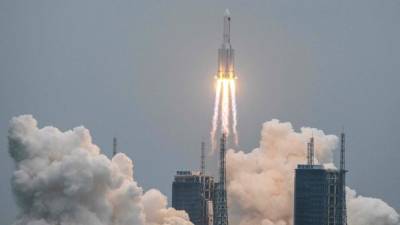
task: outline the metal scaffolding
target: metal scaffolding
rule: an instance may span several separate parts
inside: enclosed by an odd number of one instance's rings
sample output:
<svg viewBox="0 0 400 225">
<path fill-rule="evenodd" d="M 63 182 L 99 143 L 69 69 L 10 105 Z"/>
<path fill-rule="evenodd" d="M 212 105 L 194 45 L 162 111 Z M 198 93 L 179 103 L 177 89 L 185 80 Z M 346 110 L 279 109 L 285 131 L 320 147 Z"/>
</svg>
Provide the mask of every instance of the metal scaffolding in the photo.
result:
<svg viewBox="0 0 400 225">
<path fill-rule="evenodd" d="M 214 208 L 215 214 L 214 225 L 228 225 L 228 215 L 227 202 L 226 179 L 226 160 L 225 156 L 226 152 L 226 135 L 224 132 L 220 140 L 220 147 L 219 174 L 219 182 L 216 187 L 215 194 L 215 203 Z"/>
</svg>

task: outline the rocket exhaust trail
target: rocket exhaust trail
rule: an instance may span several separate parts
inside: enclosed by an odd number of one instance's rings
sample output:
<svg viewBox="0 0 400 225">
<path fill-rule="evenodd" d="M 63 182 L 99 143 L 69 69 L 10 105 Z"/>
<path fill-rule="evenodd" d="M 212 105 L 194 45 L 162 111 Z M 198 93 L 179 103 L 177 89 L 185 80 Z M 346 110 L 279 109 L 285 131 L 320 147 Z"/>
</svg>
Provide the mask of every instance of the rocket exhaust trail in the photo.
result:
<svg viewBox="0 0 400 225">
<path fill-rule="evenodd" d="M 221 113 L 222 119 L 222 123 L 221 132 L 225 134 L 227 136 L 229 136 L 229 111 L 230 106 L 229 97 L 229 84 L 228 80 L 223 80 L 222 101 L 222 115 Z"/>
<path fill-rule="evenodd" d="M 218 123 L 220 99 L 222 97 L 220 97 L 222 82 L 221 80 L 217 80 L 216 90 L 214 108 L 214 112 L 212 122 L 211 141 L 212 149 L 213 151 L 216 147 L 215 137 L 217 129 Z"/>
<path fill-rule="evenodd" d="M 227 138 L 232 131 L 235 144 L 238 145 L 237 122 L 236 95 L 236 85 L 235 81 L 237 77 L 234 70 L 234 50 L 231 45 L 230 40 L 230 22 L 231 18 L 228 11 L 227 11 L 224 17 L 224 23 L 223 42 L 218 51 L 218 72 L 216 77 L 217 81 L 217 85 L 215 97 L 214 113 L 212 121 L 211 137 L 212 149 L 214 151 L 216 147 L 216 135 L 219 125 L 221 129 L 221 133 L 225 134 Z"/>
<path fill-rule="evenodd" d="M 235 144 L 237 147 L 239 143 L 238 139 L 237 126 L 237 117 L 236 100 L 236 93 L 235 80 L 230 80 L 231 99 L 232 115 L 232 120 L 233 124 L 232 125 L 233 132 Z"/>
</svg>

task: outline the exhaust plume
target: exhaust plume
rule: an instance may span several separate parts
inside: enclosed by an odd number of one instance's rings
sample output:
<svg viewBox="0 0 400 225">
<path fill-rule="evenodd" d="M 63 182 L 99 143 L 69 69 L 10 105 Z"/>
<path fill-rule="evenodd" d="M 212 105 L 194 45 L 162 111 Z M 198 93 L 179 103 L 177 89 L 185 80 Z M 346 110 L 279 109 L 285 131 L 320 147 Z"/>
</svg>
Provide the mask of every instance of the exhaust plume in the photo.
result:
<svg viewBox="0 0 400 225">
<path fill-rule="evenodd" d="M 236 84 L 234 78 L 218 78 L 216 88 L 213 119 L 212 120 L 212 126 L 210 134 L 211 138 L 212 151 L 216 150 L 216 132 L 220 121 L 221 134 L 225 134 L 227 138 L 228 137 L 232 129 L 234 140 L 235 145 L 238 145 L 237 120 L 236 97 Z"/>
<path fill-rule="evenodd" d="M 296 132 L 290 123 L 281 123 L 277 119 L 264 123 L 261 133 L 260 147 L 248 153 L 231 150 L 227 151 L 228 187 L 230 218 L 233 225 L 293 225 L 294 170 L 298 164 L 306 163 L 306 143 L 313 134 L 315 141 L 315 162 L 330 168 L 334 167 L 332 159 L 333 151 L 337 147 L 338 138 L 333 135 L 326 135 L 323 131 L 312 128 L 301 128 L 300 132 Z M 348 225 L 400 225 L 399 215 L 396 211 L 380 199 L 370 198 L 359 196 L 352 190 L 348 188 L 347 195 Z"/>
<path fill-rule="evenodd" d="M 172 208 L 167 208 L 167 198 L 157 190 L 152 189 L 144 193 L 142 189 L 133 178 L 133 163 L 125 154 L 119 153 L 110 160 L 105 155 L 101 154 L 100 149 L 92 143 L 89 131 L 83 127 L 79 127 L 63 132 L 53 127 L 38 128 L 36 120 L 29 114 L 11 119 L 9 133 L 9 152 L 15 163 L 16 168 L 12 177 L 12 187 L 20 212 L 14 225 L 193 225 L 185 212 L 176 210 Z"/>
</svg>

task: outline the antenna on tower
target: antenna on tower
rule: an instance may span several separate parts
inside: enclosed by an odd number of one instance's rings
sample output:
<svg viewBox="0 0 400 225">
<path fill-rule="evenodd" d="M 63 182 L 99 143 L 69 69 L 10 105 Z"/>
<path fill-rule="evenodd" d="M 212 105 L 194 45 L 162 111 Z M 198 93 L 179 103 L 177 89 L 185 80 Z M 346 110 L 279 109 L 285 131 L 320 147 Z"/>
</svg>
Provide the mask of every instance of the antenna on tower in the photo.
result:
<svg viewBox="0 0 400 225">
<path fill-rule="evenodd" d="M 341 143 L 340 154 L 340 170 L 345 171 L 346 167 L 345 169 L 345 134 L 343 131 L 340 136 L 341 136 L 340 143 Z"/>
<path fill-rule="evenodd" d="M 341 195 L 342 193 L 341 200 L 341 205 L 342 209 L 341 214 L 341 224 L 343 225 L 347 225 L 347 213 L 346 194 L 346 175 L 345 156 L 345 134 L 343 130 L 340 136 L 340 173 L 341 191 Z"/>
<path fill-rule="evenodd" d="M 113 155 L 114 157 L 117 153 L 117 139 L 115 136 L 113 139 Z"/>
<path fill-rule="evenodd" d="M 310 140 L 307 144 L 307 164 L 311 166 L 314 165 L 314 139 L 313 135 L 310 139 Z"/>
<path fill-rule="evenodd" d="M 226 155 L 225 157 L 226 149 L 226 133 L 223 133 L 220 140 L 220 163 L 219 161 L 220 171 L 219 184 L 224 188 L 225 188 L 226 180 Z"/>
<path fill-rule="evenodd" d="M 200 169 L 201 175 L 205 175 L 205 143 L 203 140 L 201 143 L 201 162 Z"/>
</svg>

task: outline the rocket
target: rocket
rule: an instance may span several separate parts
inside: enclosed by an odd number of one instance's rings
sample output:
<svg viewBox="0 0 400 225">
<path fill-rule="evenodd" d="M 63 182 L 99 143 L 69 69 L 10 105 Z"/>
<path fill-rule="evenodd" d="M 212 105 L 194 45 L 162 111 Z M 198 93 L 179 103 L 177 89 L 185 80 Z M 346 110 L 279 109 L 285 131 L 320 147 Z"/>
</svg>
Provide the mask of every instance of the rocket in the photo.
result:
<svg viewBox="0 0 400 225">
<path fill-rule="evenodd" d="M 230 40 L 230 27 L 231 17 L 228 8 L 225 12 L 224 18 L 223 31 L 223 41 L 221 46 L 218 51 L 218 68 L 217 79 L 236 79 L 236 77 L 234 69 L 234 50 L 231 45 Z"/>
<path fill-rule="evenodd" d="M 236 80 L 237 78 L 234 66 L 234 50 L 231 45 L 230 40 L 230 27 L 231 17 L 229 11 L 226 10 L 223 20 L 223 38 L 221 46 L 218 50 L 218 69 L 215 78 L 216 79 L 215 86 L 215 95 L 214 112 L 212 120 L 211 138 L 212 144 L 212 149 L 216 149 L 216 136 L 218 127 L 221 127 L 221 134 L 229 136 L 230 131 L 232 131 L 236 145 L 238 144 L 237 121 L 236 98 Z"/>
</svg>

